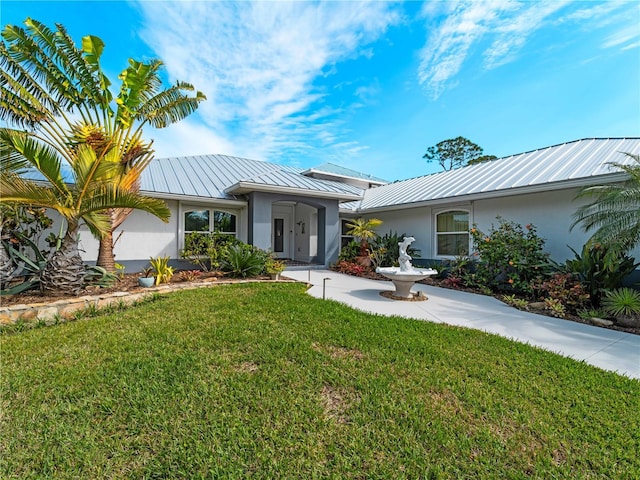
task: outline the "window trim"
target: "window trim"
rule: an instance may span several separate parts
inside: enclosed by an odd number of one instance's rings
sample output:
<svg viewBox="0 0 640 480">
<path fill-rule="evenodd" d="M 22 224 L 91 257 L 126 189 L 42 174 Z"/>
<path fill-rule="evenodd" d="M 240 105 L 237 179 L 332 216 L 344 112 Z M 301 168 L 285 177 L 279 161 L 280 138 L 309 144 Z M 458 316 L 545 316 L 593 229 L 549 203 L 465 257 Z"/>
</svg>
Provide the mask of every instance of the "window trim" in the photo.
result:
<svg viewBox="0 0 640 480">
<path fill-rule="evenodd" d="M 438 241 L 439 235 L 454 235 L 467 234 L 468 240 L 468 251 L 467 256 L 471 254 L 472 248 L 470 230 L 472 222 L 472 215 L 471 208 L 456 207 L 452 207 L 434 212 L 433 221 L 433 226 L 434 242 L 433 249 L 435 258 L 446 259 L 455 259 L 458 255 L 439 254 L 438 249 Z M 466 213 L 468 218 L 467 229 L 466 231 L 458 231 L 444 232 L 442 233 L 438 232 L 438 217 L 441 215 L 455 212 L 462 212 Z"/>
<path fill-rule="evenodd" d="M 205 210 L 209 212 L 209 229 L 206 231 L 202 231 L 199 233 L 215 233 L 215 212 L 221 212 L 230 214 L 235 216 L 236 221 L 235 222 L 236 232 L 216 232 L 226 235 L 232 235 L 236 238 L 239 238 L 240 232 L 241 210 L 237 210 L 215 205 L 200 205 L 188 203 L 189 204 L 180 204 L 179 231 L 180 229 L 179 249 L 183 249 L 185 245 L 185 236 L 194 231 L 190 230 L 186 230 L 186 224 L 185 217 L 188 212 L 201 211 Z"/>
</svg>

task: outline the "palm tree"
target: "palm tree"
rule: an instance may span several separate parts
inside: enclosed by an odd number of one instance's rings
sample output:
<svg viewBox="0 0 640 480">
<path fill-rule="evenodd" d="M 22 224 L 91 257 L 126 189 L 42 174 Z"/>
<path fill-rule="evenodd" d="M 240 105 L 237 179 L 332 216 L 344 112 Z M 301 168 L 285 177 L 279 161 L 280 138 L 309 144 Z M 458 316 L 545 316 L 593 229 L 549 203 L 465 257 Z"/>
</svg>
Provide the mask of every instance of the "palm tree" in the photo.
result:
<svg viewBox="0 0 640 480">
<path fill-rule="evenodd" d="M 347 225 L 350 229 L 347 233 L 356 237 L 360 240 L 360 256 L 367 256 L 368 254 L 367 250 L 369 241 L 374 239 L 377 235 L 374 229 L 384 223 L 380 220 L 375 218 L 368 219 L 358 218 L 352 221 L 347 223 Z"/>
<path fill-rule="evenodd" d="M 640 243 L 640 154 L 624 153 L 633 160 L 633 164 L 610 163 L 627 174 L 628 178 L 624 183 L 592 186 L 582 189 L 576 198 L 593 198 L 591 202 L 579 207 L 574 214 L 574 222 L 571 229 L 580 223 L 585 231 L 594 231 L 590 241 L 605 244 L 618 254 L 624 254 Z"/>
<path fill-rule="evenodd" d="M 133 208 L 147 211 L 167 222 L 171 213 L 163 201 L 143 196 L 128 189 L 128 174 L 120 174 L 121 167 L 117 149 L 103 149 L 99 156 L 89 144 L 82 144 L 73 150 L 73 155 L 65 157 L 48 144 L 28 133 L 5 128 L 0 130 L 0 189 L 2 193 L 1 201 L 27 204 L 56 210 L 67 223 L 67 229 L 59 249 L 52 254 L 41 276 L 41 286 L 44 290 L 55 292 L 62 291 L 76 293 L 82 288 L 85 270 L 78 248 L 78 232 L 81 220 L 98 236 L 109 228 L 109 218 L 105 210 L 111 208 Z M 25 177 L 26 172 L 36 172 L 43 178 L 34 180 Z M 68 179 L 63 171 L 65 161 L 69 164 Z M 116 183 L 112 178 L 120 178 Z"/>
<path fill-rule="evenodd" d="M 2 34 L 4 40 L 0 52 L 0 88 L 2 92 L 0 118 L 21 127 L 29 129 L 31 135 L 48 145 L 70 163 L 80 145 L 89 144 L 99 159 L 107 152 L 120 163 L 120 168 L 109 168 L 110 180 L 120 185 L 120 190 L 139 191 L 140 175 L 153 158 L 152 142 L 142 140 L 142 127 L 147 124 L 157 128 L 163 128 L 184 118 L 194 112 L 206 97 L 200 92 L 188 95 L 195 90 L 191 84 L 180 82 L 163 90 L 160 75 L 163 64 L 159 59 L 144 63 L 129 59 L 129 65 L 119 76 L 120 83 L 116 97 L 111 92 L 111 82 L 102 70 L 100 59 L 104 46 L 102 40 L 94 36 L 83 36 L 81 48 L 77 48 L 62 25 L 56 25 L 56 30 L 51 30 L 42 23 L 28 18 L 25 22 L 26 29 L 16 26 L 6 26 Z M 100 247 L 97 263 L 110 271 L 116 270 L 113 249 L 113 232 L 126 218 L 132 209 L 117 207 L 106 210 L 110 225 L 106 229 L 99 231 Z"/>
</svg>

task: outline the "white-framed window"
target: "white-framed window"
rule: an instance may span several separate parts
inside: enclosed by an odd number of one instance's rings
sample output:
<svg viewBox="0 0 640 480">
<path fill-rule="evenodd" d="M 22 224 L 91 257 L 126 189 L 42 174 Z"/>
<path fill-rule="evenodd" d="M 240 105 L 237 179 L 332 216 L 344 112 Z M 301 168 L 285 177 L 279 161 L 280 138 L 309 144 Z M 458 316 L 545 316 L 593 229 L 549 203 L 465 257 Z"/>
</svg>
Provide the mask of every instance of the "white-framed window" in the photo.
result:
<svg viewBox="0 0 640 480">
<path fill-rule="evenodd" d="M 465 210 L 451 210 L 441 212 L 436 215 L 436 256 L 452 257 L 469 255 L 470 246 L 469 223 L 469 212 Z"/>
<path fill-rule="evenodd" d="M 214 233 L 229 235 L 237 237 L 237 215 L 225 211 L 214 209 L 201 208 L 195 209 L 196 208 L 183 211 L 184 229 L 185 235 L 193 232 Z"/>
</svg>

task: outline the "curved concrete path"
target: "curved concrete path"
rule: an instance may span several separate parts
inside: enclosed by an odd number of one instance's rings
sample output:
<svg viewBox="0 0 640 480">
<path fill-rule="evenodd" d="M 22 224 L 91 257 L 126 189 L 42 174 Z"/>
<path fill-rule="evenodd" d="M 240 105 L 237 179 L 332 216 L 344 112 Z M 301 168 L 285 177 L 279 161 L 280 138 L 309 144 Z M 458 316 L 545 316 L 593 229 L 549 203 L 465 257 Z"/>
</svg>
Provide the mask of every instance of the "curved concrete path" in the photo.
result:
<svg viewBox="0 0 640 480">
<path fill-rule="evenodd" d="M 377 281 L 350 276 L 327 270 L 284 271 L 283 276 L 311 284 L 308 294 L 323 299 L 323 282 L 326 297 L 367 312 L 385 315 L 393 315 L 477 329 L 536 346 L 632 378 L 640 379 L 640 336 L 517 310 L 492 297 L 418 284 L 414 286 L 413 291 L 422 290 L 429 300 L 421 302 L 410 302 L 390 300 L 380 295 L 381 290 L 395 291 L 391 281 Z"/>
</svg>

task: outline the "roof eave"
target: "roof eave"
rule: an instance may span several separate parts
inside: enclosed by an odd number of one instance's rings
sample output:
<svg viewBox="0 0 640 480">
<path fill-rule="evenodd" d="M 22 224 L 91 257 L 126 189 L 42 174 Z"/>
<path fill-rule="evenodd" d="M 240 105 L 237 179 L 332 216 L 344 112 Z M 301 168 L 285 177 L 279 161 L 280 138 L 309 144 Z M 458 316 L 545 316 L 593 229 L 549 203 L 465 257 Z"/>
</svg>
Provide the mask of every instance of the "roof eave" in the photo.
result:
<svg viewBox="0 0 640 480">
<path fill-rule="evenodd" d="M 239 182 L 224 190 L 227 194 L 244 194 L 256 191 L 260 192 L 288 194 L 309 197 L 343 200 L 346 201 L 361 200 L 363 196 L 346 193 L 312 190 L 294 187 L 272 185 L 258 184 L 250 182 Z"/>
<path fill-rule="evenodd" d="M 628 178 L 626 174 L 622 173 L 613 173 L 564 181 L 519 187 L 471 194 L 446 197 L 408 203 L 397 204 L 368 208 L 359 208 L 353 213 L 368 213 L 390 211 L 439 205 L 457 203 L 467 203 L 473 201 L 486 199 L 545 192 L 566 189 L 579 188 L 596 185 L 602 183 L 613 183 L 626 180 Z"/>
<path fill-rule="evenodd" d="M 247 207 L 248 202 L 243 200 L 222 198 L 218 197 L 188 195 L 168 193 L 164 192 L 146 191 L 141 191 L 139 192 L 147 196 L 164 200 L 192 201 L 195 202 L 218 203 L 238 207 Z"/>
</svg>

